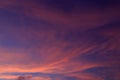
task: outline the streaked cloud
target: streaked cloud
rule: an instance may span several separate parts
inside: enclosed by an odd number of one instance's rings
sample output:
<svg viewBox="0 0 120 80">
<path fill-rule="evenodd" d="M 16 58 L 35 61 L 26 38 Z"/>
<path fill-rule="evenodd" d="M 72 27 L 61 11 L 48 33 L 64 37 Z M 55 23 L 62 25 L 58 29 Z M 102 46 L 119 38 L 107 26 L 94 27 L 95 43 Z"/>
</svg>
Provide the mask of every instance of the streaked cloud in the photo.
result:
<svg viewBox="0 0 120 80">
<path fill-rule="evenodd" d="M 120 75 L 119 69 L 120 65 L 119 61 L 120 59 L 120 47 L 118 44 L 120 43 L 119 30 L 120 30 L 119 17 L 120 17 L 118 9 L 119 9 L 119 4 L 116 0 L 112 3 L 113 2 L 106 2 L 103 7 L 103 3 L 95 2 L 83 1 L 72 3 L 73 1 L 71 0 L 67 3 L 62 0 L 62 3 L 60 4 L 52 0 L 53 2 L 48 3 L 48 0 L 43 1 L 43 0 L 40 1 L 36 0 L 35 1 L 31 0 L 27 1 L 27 0 L 5 0 L 0 2 L 0 16 L 2 17 L 0 20 L 0 76 L 0 80 L 11 80 L 23 78 L 34 80 L 104 80 L 111 79 L 116 80 L 120 79 L 119 75 Z M 65 4 L 77 4 L 70 7 Z M 60 5 L 63 5 L 63 8 L 59 8 Z M 82 5 L 82 3 L 86 5 Z"/>
</svg>

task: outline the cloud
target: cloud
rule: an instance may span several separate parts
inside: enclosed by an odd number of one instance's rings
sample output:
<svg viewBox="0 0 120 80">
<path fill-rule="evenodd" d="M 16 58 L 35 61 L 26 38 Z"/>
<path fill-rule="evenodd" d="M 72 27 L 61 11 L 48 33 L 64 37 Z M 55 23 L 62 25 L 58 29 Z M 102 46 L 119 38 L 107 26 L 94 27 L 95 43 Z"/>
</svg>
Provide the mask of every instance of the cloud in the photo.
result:
<svg viewBox="0 0 120 80">
<path fill-rule="evenodd" d="M 28 0 L 14 0 L 10 1 L 6 0 L 7 1 L 0 1 L 1 6 L 0 7 L 5 10 L 0 10 L 2 12 L 9 16 L 8 17 L 2 16 L 5 21 L 0 21 L 2 26 L 1 25 L 0 40 L 0 68 L 1 74 L 6 73 L 17 73 L 17 76 L 21 74 L 31 74 L 33 80 L 53 80 L 51 79 L 60 80 L 95 80 L 93 79 L 101 80 L 109 78 L 110 79 L 114 79 L 119 80 L 119 74 L 118 70 L 120 65 L 119 62 L 120 56 L 119 58 L 120 47 L 118 44 L 120 43 L 119 32 L 119 16 L 120 16 L 118 11 L 119 5 L 115 3 L 106 6 L 102 8 L 102 6 L 98 5 L 86 5 L 90 10 L 86 9 L 84 5 L 76 6 L 65 12 L 62 7 L 60 10 L 58 3 L 52 3 L 48 6 L 47 0 L 38 2 L 35 2 L 31 0 L 27 1 Z M 8 75 L 4 74 L 2 78 L 8 77 L 9 79 L 16 76 L 16 74 Z M 66 5 L 65 1 L 64 7 L 68 7 Z M 72 1 L 69 3 L 67 4 L 72 4 Z M 85 4 L 87 2 L 81 2 Z M 40 72 L 40 75 L 36 74 Z"/>
<path fill-rule="evenodd" d="M 23 76 L 20 76 L 16 79 L 19 80 L 32 80 L 32 75 L 27 75 Z"/>
<path fill-rule="evenodd" d="M 111 69 L 116 67 L 119 66 L 119 62 L 118 61 L 119 57 L 119 53 L 115 52 L 117 51 L 116 49 L 118 48 L 119 50 L 119 45 L 117 48 L 117 43 L 113 42 L 120 39 L 117 36 L 119 36 L 120 35 L 116 32 L 117 30 L 117 26 L 115 30 L 115 27 L 114 30 L 109 28 L 105 30 L 105 28 L 99 28 L 96 34 L 96 30 L 98 29 L 91 31 L 93 30 L 88 31 L 89 34 L 85 34 L 84 37 L 78 38 L 77 39 L 81 41 L 79 42 L 73 42 L 66 40 L 63 39 L 63 34 L 64 36 L 68 33 L 66 32 L 62 33 L 62 37 L 58 40 L 55 35 L 57 33 L 56 31 L 52 32 L 42 32 L 43 33 L 41 36 L 41 32 L 33 32 L 35 31 L 33 30 L 29 30 L 23 33 L 25 34 L 23 35 L 28 35 L 30 37 L 22 37 L 22 36 L 21 32 L 16 31 L 20 34 L 14 34 L 18 36 L 19 40 L 25 42 L 27 41 L 29 42 L 33 38 L 32 47 L 30 42 L 30 46 L 26 45 L 26 49 L 20 48 L 14 48 L 12 49 L 2 48 L 0 52 L 5 54 L 1 54 L 0 53 L 1 57 L 0 59 L 2 63 L 3 61 L 3 65 L 1 65 L 1 73 L 5 73 L 9 72 L 10 73 L 14 72 L 23 73 L 32 73 L 39 72 L 43 74 L 49 74 L 53 75 L 55 74 L 59 74 L 63 75 L 67 77 L 74 77 L 80 79 L 86 80 L 95 79 L 102 80 L 103 78 L 98 75 L 99 76 L 94 75 L 96 74 L 91 72 L 90 73 L 86 72 L 92 69 L 99 68 L 101 67 L 106 68 L 106 67 Z M 111 70 L 107 69 L 108 71 L 116 73 L 114 71 L 114 69 L 110 71 Z M 27 34 L 28 32 L 29 31 L 34 31 L 28 34 Z M 102 71 L 100 68 L 101 72 L 100 70 L 101 74 L 103 71 L 104 74 L 104 70 Z M 7 66 L 5 63 L 5 62 L 9 63 Z M 118 75 L 119 73 L 117 70 L 116 74 Z M 30 36 L 34 34 L 36 36 Z M 90 38 L 88 37 L 92 35 L 92 37 Z M 74 35 L 70 37 L 75 37 Z M 24 41 L 23 39 L 21 40 L 21 38 L 24 38 Z M 50 76 L 48 77 L 51 79 L 52 79 Z M 39 79 L 43 79 L 45 78 L 41 78 Z M 103 33 L 106 32 L 107 30 L 107 33 Z M 97 38 L 102 37 L 99 39 Z M 113 35 L 116 35 L 116 38 L 115 36 Z M 3 68 L 7 67 L 6 68 L 6 69 Z M 114 78 L 116 77 L 114 76 L 113 76 Z M 84 72 L 85 74 L 82 73 Z M 102 40 L 102 44 L 101 42 Z"/>
<path fill-rule="evenodd" d="M 117 0 L 115 1 L 106 1 L 105 6 L 101 5 L 103 3 L 102 0 L 100 5 L 99 2 L 96 1 L 95 3 L 92 1 L 91 4 L 85 4 L 89 1 L 78 1 L 73 3 L 73 1 L 62 1 L 61 4 L 64 3 L 66 3 L 62 5 L 64 6 L 61 11 L 57 5 L 59 5 L 59 2 L 56 1 L 50 2 L 46 0 L 47 1 L 40 1 L 40 2 L 36 0 L 36 2 L 31 0 L 32 1 L 26 1 L 28 0 L 20 1 L 21 0 L 14 1 L 14 0 L 10 2 L 8 1 L 5 2 L 13 5 L 8 5 L 8 7 L 7 7 L 9 11 L 12 11 L 18 14 L 20 14 L 19 13 L 31 18 L 39 20 L 42 20 L 52 24 L 60 26 L 59 28 L 76 29 L 84 30 L 85 29 L 97 27 L 104 25 L 115 20 L 119 19 L 120 15 L 119 14 L 119 3 L 117 3 Z M 76 6 L 70 9 L 73 9 L 69 12 L 68 10 L 68 13 L 66 13 L 62 10 L 66 8 L 69 9 L 69 7 L 68 8 L 66 4 L 76 4 L 76 3 L 80 4 L 81 2 L 83 3 L 86 5 L 84 6 L 82 5 Z M 90 8 L 90 10 L 86 9 L 85 6 L 88 8 Z M 102 9 L 98 7 L 103 7 Z M 57 7 L 56 9 L 53 8 Z M 74 27 L 74 28 L 72 27 L 73 25 Z M 48 4 L 51 3 L 50 5 Z M 95 5 L 93 6 L 94 3 Z M 52 6 L 53 3 L 53 7 Z M 81 8 L 82 6 L 82 10 Z M 94 7 L 91 7 L 92 6 Z"/>
<path fill-rule="evenodd" d="M 4 75 L 0 74 L 0 79 L 5 79 L 3 80 L 7 79 L 5 80 L 10 79 L 14 80 L 19 76 L 11 75 Z"/>
</svg>

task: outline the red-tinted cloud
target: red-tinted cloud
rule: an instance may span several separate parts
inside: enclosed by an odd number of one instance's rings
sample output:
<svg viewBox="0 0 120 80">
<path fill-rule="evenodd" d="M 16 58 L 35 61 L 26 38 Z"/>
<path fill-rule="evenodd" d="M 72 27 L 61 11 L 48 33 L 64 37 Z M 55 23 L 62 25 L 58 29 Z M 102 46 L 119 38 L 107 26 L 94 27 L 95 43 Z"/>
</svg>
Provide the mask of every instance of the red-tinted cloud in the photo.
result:
<svg viewBox="0 0 120 80">
<path fill-rule="evenodd" d="M 118 44 L 120 43 L 119 32 L 119 24 L 111 21 L 118 21 L 120 15 L 119 14 L 118 9 L 119 5 L 113 5 L 106 7 L 102 10 L 97 9 L 95 8 L 91 8 L 91 11 L 84 10 L 79 9 L 79 7 L 75 7 L 72 11 L 67 14 L 63 11 L 54 9 L 50 6 L 49 8 L 46 4 L 39 5 L 33 1 L 29 1 L 25 0 L 26 1 L 14 0 L 10 1 L 6 0 L 7 1 L 0 1 L 1 6 L 0 7 L 6 11 L 19 15 L 16 20 L 21 21 L 18 25 L 17 22 L 11 24 L 3 27 L 0 29 L 4 28 L 0 35 L 0 41 L 5 44 L 0 45 L 0 73 L 3 75 L 0 78 L 5 78 L 6 74 L 3 73 L 9 73 L 11 74 L 8 78 L 12 78 L 17 75 L 12 75 L 14 73 L 26 73 L 30 74 L 35 73 L 40 73 L 44 76 L 33 75 L 33 79 L 38 80 L 53 80 L 51 79 L 60 80 L 69 80 L 69 78 L 76 80 L 101 80 L 109 78 L 110 79 L 119 80 L 119 76 L 120 72 L 118 71 L 120 66 L 119 61 L 120 57 L 119 52 L 120 47 Z M 6 41 L 13 41 L 12 43 L 17 44 L 13 46 L 9 47 L 7 46 L 10 44 L 6 44 Z M 47 23 L 42 24 L 42 21 Z M 6 23 L 8 22 L 3 22 Z"/>
</svg>

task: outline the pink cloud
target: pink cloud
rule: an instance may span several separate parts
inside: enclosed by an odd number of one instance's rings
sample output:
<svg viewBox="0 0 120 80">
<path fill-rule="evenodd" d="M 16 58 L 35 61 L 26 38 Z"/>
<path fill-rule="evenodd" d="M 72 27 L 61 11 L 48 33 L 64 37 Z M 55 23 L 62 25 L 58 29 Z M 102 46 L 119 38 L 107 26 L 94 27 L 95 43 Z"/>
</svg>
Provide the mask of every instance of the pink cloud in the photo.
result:
<svg viewBox="0 0 120 80">
<path fill-rule="evenodd" d="M 19 29 L 17 26 L 8 28 L 8 34 L 9 34 L 15 38 L 17 42 L 22 44 L 25 45 L 19 48 L 5 48 L 1 47 L 0 50 L 0 63 L 3 65 L 0 65 L 0 73 L 11 73 L 15 72 L 22 73 L 39 72 L 45 74 L 59 74 L 64 75 L 67 77 L 74 77 L 78 79 L 87 80 L 92 80 L 96 79 L 98 80 L 102 80 L 103 78 L 92 73 L 88 73 L 84 71 L 95 68 L 104 67 L 110 68 L 119 66 L 119 54 L 114 53 L 110 54 L 109 55 L 108 51 L 119 51 L 120 47 L 119 45 L 118 45 L 120 41 L 119 36 L 119 28 L 110 29 L 102 30 L 99 28 L 98 32 L 93 32 L 94 33 L 89 40 L 88 36 L 89 38 L 89 31 L 88 33 L 82 32 L 80 33 L 82 33 L 84 37 L 78 36 L 80 39 L 78 40 L 79 42 L 72 41 L 70 42 L 64 39 L 64 36 L 68 34 L 71 30 L 71 32 L 78 31 L 75 29 L 80 29 L 82 30 L 91 28 L 97 28 L 100 26 L 117 19 L 119 17 L 119 13 L 117 10 L 119 5 L 113 6 L 112 8 L 110 7 L 104 9 L 106 10 L 94 10 L 91 12 L 87 13 L 86 11 L 81 12 L 80 10 L 77 12 L 75 11 L 79 9 L 77 9 L 71 13 L 67 15 L 63 12 L 61 11 L 53 10 L 49 8 L 44 5 L 40 5 L 40 6 L 35 3 L 28 1 L 23 1 L 16 0 L 9 1 L 7 0 L 0 3 L 2 8 L 16 13 L 19 14 L 23 14 L 23 15 L 28 17 L 31 19 L 41 19 L 49 22 L 53 24 L 59 24 L 64 26 L 61 26 L 62 30 L 57 29 L 41 30 L 40 29 L 36 30 L 33 29 L 34 26 L 23 25 L 23 27 L 19 27 Z M 98 36 L 103 36 L 106 38 L 113 38 L 101 44 L 97 44 L 97 43 L 93 38 L 95 34 Z M 32 79 L 39 80 L 51 80 L 51 78 L 49 77 L 35 77 Z M 116 75 L 112 74 L 113 78 L 118 78 L 120 73 L 116 70 L 115 72 L 113 68 L 113 70 L 109 71 L 117 74 Z M 9 77 L 7 78 L 12 78 L 15 76 L 10 76 L 2 75 L 1 79 L 2 78 Z M 0 40 L 2 39 L 6 39 L 4 35 L 0 35 Z M 89 56 L 93 55 L 92 61 Z M 17 7 L 22 7 L 19 11 Z M 86 58 L 84 59 L 81 57 L 85 56 Z M 62 78 L 57 78 L 55 79 L 59 80 Z M 69 47 L 70 47 L 69 50 L 65 49 Z M 42 25 L 36 25 L 39 27 Z M 75 37 L 70 35 L 72 39 L 73 37 Z M 113 11 L 115 13 L 110 13 Z M 23 28 L 26 26 L 27 26 L 27 28 Z M 91 32 L 90 32 L 91 35 L 93 33 Z M 60 37 L 59 39 L 56 37 Z M 104 61 L 101 59 L 105 59 Z"/>
</svg>

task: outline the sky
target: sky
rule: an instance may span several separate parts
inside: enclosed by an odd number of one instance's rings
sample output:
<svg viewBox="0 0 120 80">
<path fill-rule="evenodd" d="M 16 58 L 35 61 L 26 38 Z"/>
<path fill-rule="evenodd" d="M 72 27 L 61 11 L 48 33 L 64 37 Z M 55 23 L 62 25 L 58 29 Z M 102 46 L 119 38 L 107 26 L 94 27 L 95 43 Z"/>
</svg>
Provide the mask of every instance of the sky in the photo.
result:
<svg viewBox="0 0 120 80">
<path fill-rule="evenodd" d="M 120 80 L 120 0 L 0 0 L 0 80 Z"/>
</svg>

